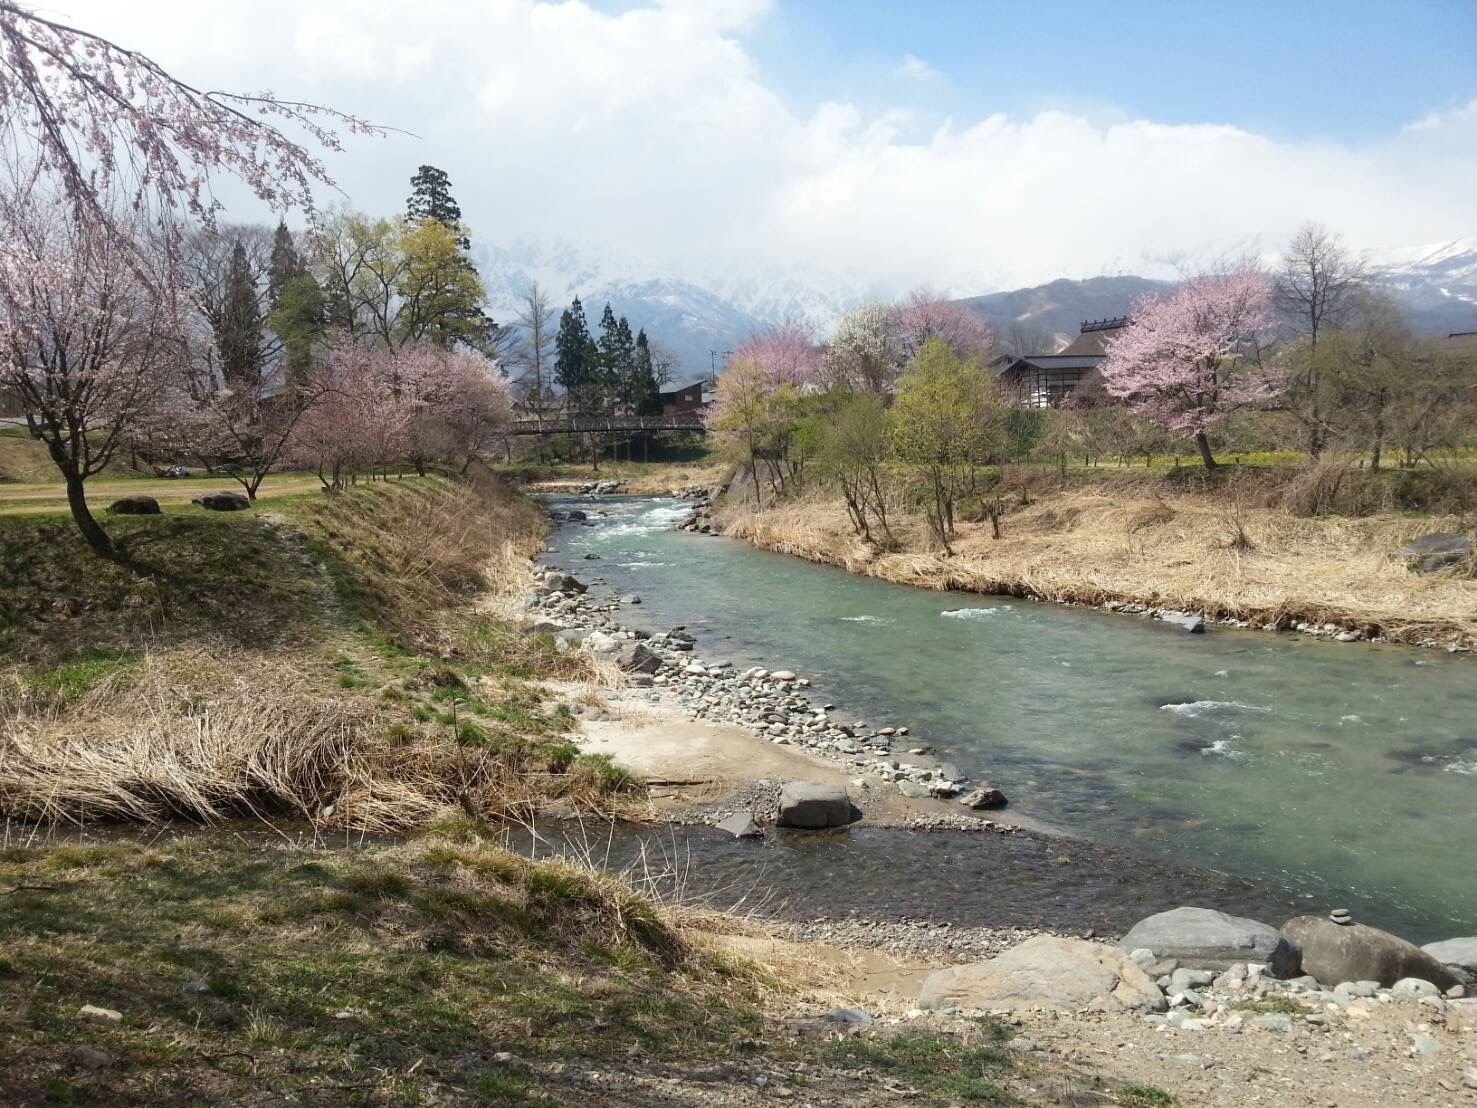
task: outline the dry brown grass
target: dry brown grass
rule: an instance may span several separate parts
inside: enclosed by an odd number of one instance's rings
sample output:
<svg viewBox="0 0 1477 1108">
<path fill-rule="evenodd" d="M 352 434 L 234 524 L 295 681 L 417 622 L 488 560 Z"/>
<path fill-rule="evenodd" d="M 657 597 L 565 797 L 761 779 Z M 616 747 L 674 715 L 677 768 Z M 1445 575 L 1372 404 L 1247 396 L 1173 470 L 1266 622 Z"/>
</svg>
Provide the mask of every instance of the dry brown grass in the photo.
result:
<svg viewBox="0 0 1477 1108">
<path fill-rule="evenodd" d="M 1464 529 L 1459 517 L 1303 518 L 1275 508 L 1233 508 L 1211 496 L 1142 496 L 1081 490 L 1050 493 L 1005 517 L 1003 539 L 992 541 L 988 524 L 962 526 L 952 559 L 932 552 L 926 530 L 915 518 L 900 521 L 901 552 L 884 554 L 864 545 L 851 533 L 841 504 L 817 497 L 760 513 L 731 508 L 725 519 L 727 532 L 765 548 L 920 587 L 1018 595 L 1065 602 L 1135 602 L 1282 626 L 1301 621 L 1339 624 L 1399 642 L 1431 641 L 1477 647 L 1477 581 L 1460 572 L 1417 575 L 1389 559 L 1388 553 L 1421 533 Z"/>
<path fill-rule="evenodd" d="M 0 667 L 0 814 L 30 820 L 81 822 L 97 819 L 148 820 L 176 816 L 212 821 L 243 814 L 309 819 L 319 826 L 385 832 L 421 825 L 452 806 L 484 818 L 524 818 L 556 796 L 598 813 L 622 811 L 635 802 L 629 780 L 605 762 L 581 756 L 564 738 L 571 720 L 536 683 L 556 677 L 583 691 L 611 686 L 616 676 L 583 651 L 558 651 L 550 636 L 531 636 L 496 615 L 500 603 L 528 586 L 527 557 L 537 547 L 546 524 L 536 508 L 497 481 L 467 485 L 444 482 L 385 483 L 308 505 L 293 517 L 247 522 L 285 534 L 301 527 L 301 545 L 271 546 L 261 580 L 270 586 L 273 571 L 322 574 L 311 553 L 329 570 L 317 591 L 328 598 L 311 616 L 315 635 L 258 649 L 204 633 L 124 650 L 88 639 L 89 623 L 78 621 L 60 664 Z"/>
<path fill-rule="evenodd" d="M 308 819 L 320 827 L 385 833 L 423 825 L 452 806 L 486 819 L 525 818 L 558 795 L 594 812 L 621 811 L 623 782 L 612 778 L 605 764 L 582 758 L 543 722 L 529 692 L 466 694 L 458 725 L 410 714 L 415 706 L 443 708 L 450 700 L 437 696 L 438 684 L 403 682 L 392 698 L 365 688 L 334 689 L 325 678 L 323 659 L 289 653 L 278 658 L 178 650 L 150 655 L 102 680 L 66 703 L 35 696 L 29 685 L 12 677 L 0 689 L 0 812 L 23 820 L 82 823 L 98 819 L 153 820 L 176 817 L 213 821 L 241 815 Z"/>
</svg>

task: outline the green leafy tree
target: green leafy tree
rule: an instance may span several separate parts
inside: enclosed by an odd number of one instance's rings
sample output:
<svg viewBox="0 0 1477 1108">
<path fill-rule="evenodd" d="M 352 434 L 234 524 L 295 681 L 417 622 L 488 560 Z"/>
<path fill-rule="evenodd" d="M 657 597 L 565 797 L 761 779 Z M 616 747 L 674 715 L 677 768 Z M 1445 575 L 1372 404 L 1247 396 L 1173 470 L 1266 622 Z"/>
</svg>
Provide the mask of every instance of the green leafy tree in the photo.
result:
<svg viewBox="0 0 1477 1108">
<path fill-rule="evenodd" d="M 891 416 L 881 398 L 873 392 L 847 393 L 834 412 L 821 422 L 815 465 L 822 479 L 834 482 L 842 493 L 854 530 L 866 541 L 873 542 L 872 521 L 880 525 L 888 546 L 896 545 L 888 520 L 885 475 L 891 451 Z"/>
<path fill-rule="evenodd" d="M 484 311 L 485 290 L 477 273 L 460 252 L 456 226 L 432 219 L 402 226 L 396 245 L 400 253 L 394 286 L 399 302 L 393 321 L 398 343 L 428 341 L 444 351 L 465 346 L 492 355 L 498 328 Z"/>
<path fill-rule="evenodd" d="M 288 280 L 279 290 L 274 307 L 267 318 L 267 326 L 280 338 L 286 382 L 292 386 L 301 381 L 312 364 L 315 349 L 324 336 L 326 325 L 325 298 L 317 281 L 311 273 L 304 272 Z"/>
<path fill-rule="evenodd" d="M 977 468 L 1001 456 L 1005 447 L 1004 410 L 995 377 L 976 361 L 962 360 L 942 339 L 929 338 L 907 370 L 898 379 L 896 400 L 892 412 L 894 449 L 897 456 L 920 480 L 931 529 L 946 554 L 952 554 L 950 539 L 954 531 L 956 502 L 972 482 Z"/>
</svg>

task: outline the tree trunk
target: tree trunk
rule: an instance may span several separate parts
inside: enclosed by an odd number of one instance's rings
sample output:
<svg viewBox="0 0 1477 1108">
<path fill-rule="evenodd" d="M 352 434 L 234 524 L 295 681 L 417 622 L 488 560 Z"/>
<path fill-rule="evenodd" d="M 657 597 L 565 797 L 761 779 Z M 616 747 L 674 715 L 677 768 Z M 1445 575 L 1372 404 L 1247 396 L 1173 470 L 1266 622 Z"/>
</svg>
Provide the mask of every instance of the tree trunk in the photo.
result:
<svg viewBox="0 0 1477 1108">
<path fill-rule="evenodd" d="M 111 539 L 94 518 L 86 502 L 83 478 L 68 473 L 66 477 L 67 496 L 71 514 L 84 539 L 95 552 L 105 557 L 112 558 L 115 552 Z"/>
<path fill-rule="evenodd" d="M 1215 468 L 1217 464 L 1210 447 L 1207 437 L 1204 432 L 1196 433 L 1194 441 L 1199 450 L 1204 467 L 1208 470 Z"/>
</svg>

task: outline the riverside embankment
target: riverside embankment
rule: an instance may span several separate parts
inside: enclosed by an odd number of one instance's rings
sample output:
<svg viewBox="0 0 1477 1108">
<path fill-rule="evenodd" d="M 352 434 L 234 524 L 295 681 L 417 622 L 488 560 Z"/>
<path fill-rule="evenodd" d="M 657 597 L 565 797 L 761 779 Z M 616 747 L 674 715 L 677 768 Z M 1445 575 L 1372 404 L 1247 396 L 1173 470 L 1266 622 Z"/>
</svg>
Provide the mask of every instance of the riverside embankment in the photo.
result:
<svg viewBox="0 0 1477 1108">
<path fill-rule="evenodd" d="M 622 609 L 620 622 L 654 632 L 686 624 L 704 661 L 789 668 L 813 680 L 813 693 L 845 722 L 910 728 L 904 750 L 925 745 L 976 781 L 990 780 L 1012 797 L 1011 810 L 1135 854 L 1140 874 L 1167 874 L 1170 861 L 1229 872 L 1281 903 L 1350 904 L 1360 917 L 1422 941 L 1462 932 L 1474 912 L 1473 890 L 1460 876 L 1477 836 L 1471 813 L 1474 690 L 1469 660 L 1388 646 L 1359 646 L 1221 630 L 1193 637 L 1163 625 L 1054 606 L 902 588 L 753 549 L 741 543 L 670 530 L 690 509 L 678 501 L 602 499 L 562 503 L 593 516 L 556 532 L 552 559 L 604 584 L 612 598 L 637 592 L 643 603 Z"/>
<path fill-rule="evenodd" d="M 820 492 L 756 512 L 750 504 L 728 504 L 716 516 L 714 528 L 759 547 L 897 583 L 939 590 L 958 590 L 1112 609 L 1160 608 L 1196 613 L 1231 626 L 1268 631 L 1295 631 L 1346 641 L 1383 641 L 1465 653 L 1477 648 L 1477 577 L 1459 571 L 1417 575 L 1390 554 L 1418 535 L 1464 531 L 1469 525 L 1459 516 L 1414 518 L 1395 512 L 1366 517 L 1294 515 L 1284 509 L 1244 506 L 1236 486 L 1189 495 L 1162 488 L 1105 485 L 1048 492 L 1007 512 L 998 539 L 989 523 L 960 520 L 951 556 L 942 556 L 921 522 L 904 514 L 892 518 L 897 548 L 887 551 L 857 538 L 840 503 Z"/>
</svg>

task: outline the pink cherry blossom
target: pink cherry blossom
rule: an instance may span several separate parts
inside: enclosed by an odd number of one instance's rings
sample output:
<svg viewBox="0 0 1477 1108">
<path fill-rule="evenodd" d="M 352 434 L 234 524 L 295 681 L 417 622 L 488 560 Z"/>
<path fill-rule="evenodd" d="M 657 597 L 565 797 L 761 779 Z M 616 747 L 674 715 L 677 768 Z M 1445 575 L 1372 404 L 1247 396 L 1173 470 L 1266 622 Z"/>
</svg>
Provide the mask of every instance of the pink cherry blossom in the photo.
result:
<svg viewBox="0 0 1477 1108">
<path fill-rule="evenodd" d="M 1126 402 L 1133 411 L 1174 432 L 1195 440 L 1208 466 L 1214 464 L 1205 438 L 1237 411 L 1267 407 L 1285 388 L 1283 374 L 1265 359 L 1265 339 L 1274 324 L 1270 283 L 1264 271 L 1248 265 L 1230 271 L 1200 276 L 1167 293 L 1142 300 L 1133 309 L 1133 323 L 1107 345 L 1107 359 L 1099 369 L 1107 394 Z"/>
</svg>

